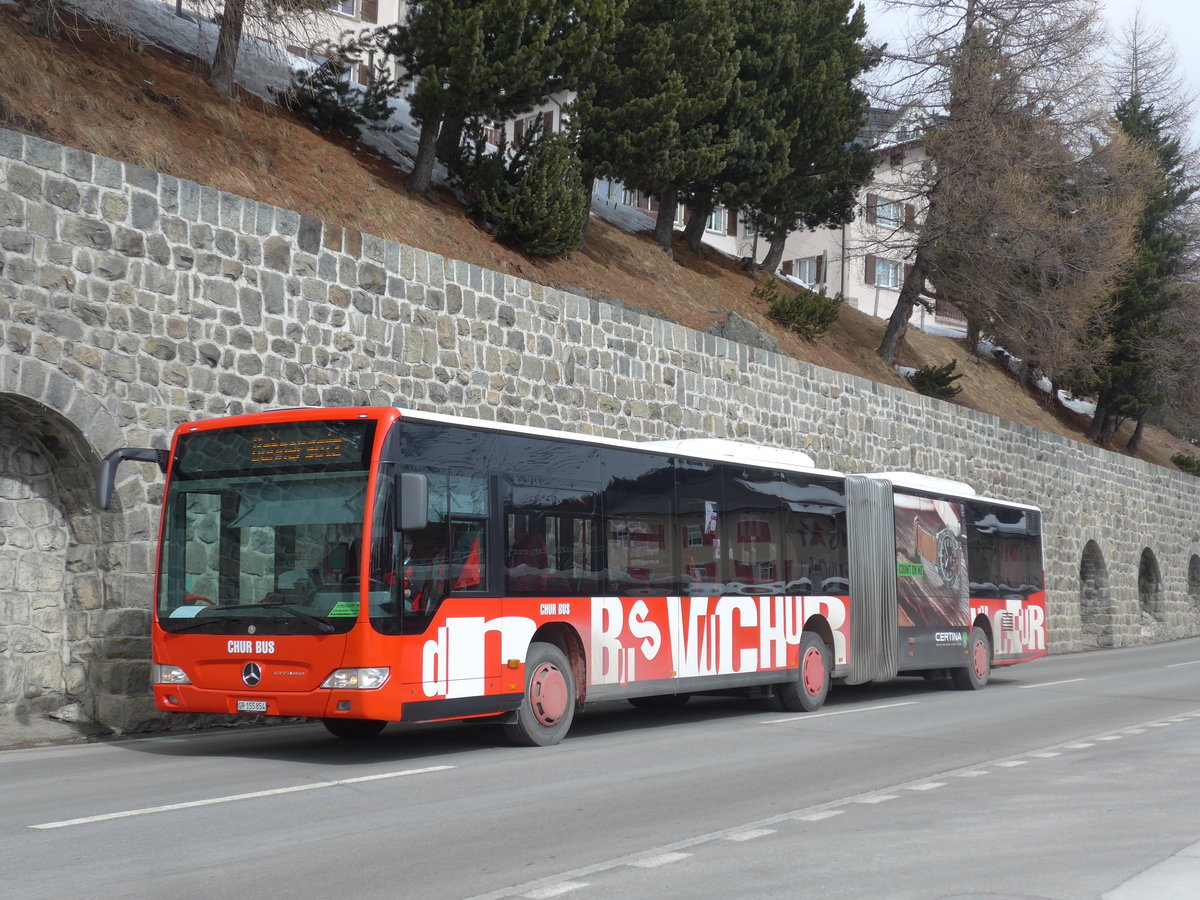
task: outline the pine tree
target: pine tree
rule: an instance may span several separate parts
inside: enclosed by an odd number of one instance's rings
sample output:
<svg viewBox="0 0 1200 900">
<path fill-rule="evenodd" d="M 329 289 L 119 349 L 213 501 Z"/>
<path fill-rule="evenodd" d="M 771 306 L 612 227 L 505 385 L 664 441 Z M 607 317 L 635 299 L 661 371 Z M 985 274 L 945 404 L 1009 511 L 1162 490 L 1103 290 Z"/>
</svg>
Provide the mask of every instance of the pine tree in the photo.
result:
<svg viewBox="0 0 1200 900">
<path fill-rule="evenodd" d="M 590 0 L 568 4 L 555 0 L 427 0 L 411 4 L 404 23 L 378 30 L 368 40 L 358 42 L 354 49 L 361 53 L 373 49 L 394 57 L 410 88 L 411 110 L 421 127 L 416 160 L 407 187 L 421 195 L 428 190 L 439 145 L 445 153 L 456 147 L 465 122 L 472 118 L 503 121 L 529 109 L 548 94 L 576 86 L 579 72 L 616 28 L 625 0 Z"/>
<path fill-rule="evenodd" d="M 1179 210 L 1190 200 L 1198 185 L 1189 182 L 1182 159 L 1180 141 L 1165 131 L 1163 121 L 1136 91 L 1116 107 L 1115 118 L 1126 135 L 1147 152 L 1154 162 L 1158 177 L 1147 191 L 1135 238 L 1135 262 L 1114 298 L 1113 310 L 1107 320 L 1114 346 L 1098 379 L 1097 408 L 1088 436 L 1106 447 L 1124 420 L 1131 418 L 1138 422 L 1127 449 L 1136 452 L 1147 415 L 1161 405 L 1164 399 L 1156 385 L 1156 372 L 1165 361 L 1155 355 L 1151 348 L 1169 331 L 1168 312 L 1183 298 L 1178 277 L 1188 248 L 1188 239 L 1178 220 Z"/>
<path fill-rule="evenodd" d="M 514 239 L 532 256 L 552 257 L 567 255 L 578 246 L 582 222 L 590 202 L 590 194 L 581 181 L 580 164 L 571 136 L 565 133 L 550 134 L 542 133 L 526 144 L 527 154 L 520 153 L 514 159 L 524 160 L 516 169 L 507 171 L 505 179 L 490 189 L 482 191 L 476 201 L 482 215 L 490 222 L 497 237 Z"/>
<path fill-rule="evenodd" d="M 853 216 L 858 189 L 872 175 L 873 159 L 869 149 L 856 141 L 865 119 L 867 99 L 854 83 L 870 63 L 862 43 L 866 31 L 862 8 L 853 9 L 851 0 L 816 0 L 795 6 L 791 36 L 798 50 L 796 77 L 778 84 L 783 110 L 795 126 L 785 147 L 787 172 L 754 196 L 727 182 L 722 194 L 725 204 L 749 208 L 751 220 L 771 246 L 761 268 L 771 273 L 778 267 L 788 235 L 799 228 L 842 225 Z"/>
<path fill-rule="evenodd" d="M 734 47 L 734 0 L 638 0 L 627 9 L 623 25 L 597 62 L 589 84 L 576 101 L 574 113 L 580 125 L 585 176 L 612 175 L 628 187 L 654 195 L 659 205 L 654 238 L 669 255 L 679 192 L 693 180 L 712 178 L 722 167 L 732 141 L 722 136 L 711 116 L 727 101 L 740 59 Z"/>
</svg>

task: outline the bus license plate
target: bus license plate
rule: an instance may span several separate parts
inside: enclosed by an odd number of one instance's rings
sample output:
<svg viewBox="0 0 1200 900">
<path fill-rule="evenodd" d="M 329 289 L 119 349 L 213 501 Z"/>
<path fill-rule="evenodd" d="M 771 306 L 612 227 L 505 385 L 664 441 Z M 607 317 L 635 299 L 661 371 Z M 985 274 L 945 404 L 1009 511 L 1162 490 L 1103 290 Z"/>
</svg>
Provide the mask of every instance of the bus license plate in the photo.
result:
<svg viewBox="0 0 1200 900">
<path fill-rule="evenodd" d="M 241 712 L 266 713 L 268 708 L 267 700 L 237 700 L 237 711 Z"/>
</svg>

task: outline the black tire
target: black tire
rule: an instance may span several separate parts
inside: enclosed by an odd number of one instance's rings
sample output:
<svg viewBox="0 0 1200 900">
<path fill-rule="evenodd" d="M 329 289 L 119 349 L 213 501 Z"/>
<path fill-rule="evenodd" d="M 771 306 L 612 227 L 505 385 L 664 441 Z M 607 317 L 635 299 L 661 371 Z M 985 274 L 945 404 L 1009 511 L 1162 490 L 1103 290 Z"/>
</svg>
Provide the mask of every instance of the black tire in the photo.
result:
<svg viewBox="0 0 1200 900">
<path fill-rule="evenodd" d="M 685 707 L 691 698 L 691 694 L 664 694 L 644 697 L 629 698 L 629 703 L 637 709 L 652 711 L 672 711 L 679 710 Z"/>
<path fill-rule="evenodd" d="M 988 684 L 992 663 L 992 646 L 987 634 L 981 627 L 973 627 L 970 637 L 968 666 L 951 670 L 951 678 L 956 689 L 963 690 L 980 690 Z"/>
<path fill-rule="evenodd" d="M 530 644 L 525 663 L 525 693 L 514 722 L 503 725 L 506 736 L 514 743 L 523 746 L 547 746 L 559 743 L 569 730 L 575 711 L 575 686 L 570 662 L 565 654 L 554 644 L 535 642 Z"/>
<path fill-rule="evenodd" d="M 380 720 L 323 718 L 322 722 L 328 731 L 333 735 L 339 738 L 353 740 L 360 740 L 373 738 L 383 730 L 388 722 Z"/>
<path fill-rule="evenodd" d="M 814 712 L 823 706 L 830 687 L 831 655 L 829 647 L 819 635 L 810 631 L 804 631 L 801 638 L 799 671 L 795 680 L 775 685 L 775 697 L 780 709 L 791 712 Z"/>
</svg>

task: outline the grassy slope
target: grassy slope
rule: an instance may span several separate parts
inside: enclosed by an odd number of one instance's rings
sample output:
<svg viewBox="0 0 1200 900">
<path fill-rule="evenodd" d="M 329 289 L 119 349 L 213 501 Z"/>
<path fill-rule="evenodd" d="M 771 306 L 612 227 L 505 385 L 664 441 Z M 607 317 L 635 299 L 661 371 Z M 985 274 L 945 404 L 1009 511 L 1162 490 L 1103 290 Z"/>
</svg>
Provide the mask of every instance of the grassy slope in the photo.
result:
<svg viewBox="0 0 1200 900">
<path fill-rule="evenodd" d="M 666 260 L 646 235 L 629 235 L 599 220 L 590 225 L 587 252 L 556 261 L 536 261 L 496 241 L 473 225 L 456 202 L 442 195 L 422 202 L 403 191 L 403 176 L 393 164 L 360 147 L 320 135 L 295 117 L 248 97 L 239 104 L 225 103 L 203 82 L 204 66 L 192 60 L 138 47 L 86 28 L 77 28 L 69 42 L 55 44 L 35 37 L 14 6 L 0 6 L 0 125 L 191 180 L 548 285 L 578 288 L 597 298 L 615 298 L 703 331 L 733 310 L 775 336 L 785 352 L 818 365 L 904 388 L 906 382 L 874 355 L 885 323 L 855 310 L 844 309 L 836 327 L 817 343 L 807 343 L 767 320 L 763 306 L 751 296 L 752 283 L 730 261 L 715 255 L 701 261 L 679 246 L 674 263 Z M 1045 397 L 1030 397 L 995 365 L 971 360 L 962 341 L 911 333 L 897 362 L 916 367 L 957 359 L 964 374 L 957 403 L 1081 441 L 1084 420 L 1049 410 Z M 1168 467 L 1172 453 L 1195 450 L 1162 431 L 1150 429 L 1139 456 Z"/>
</svg>

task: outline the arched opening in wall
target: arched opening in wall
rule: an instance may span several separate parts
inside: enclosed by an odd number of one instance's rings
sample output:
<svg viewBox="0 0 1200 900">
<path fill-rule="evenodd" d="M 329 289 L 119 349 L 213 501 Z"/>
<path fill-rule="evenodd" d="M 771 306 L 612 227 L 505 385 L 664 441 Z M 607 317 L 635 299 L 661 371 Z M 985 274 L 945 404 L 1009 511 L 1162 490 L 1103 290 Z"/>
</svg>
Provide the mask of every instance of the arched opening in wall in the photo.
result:
<svg viewBox="0 0 1200 900">
<path fill-rule="evenodd" d="M 1095 541 L 1088 541 L 1083 551 L 1080 564 L 1079 589 L 1082 641 L 1085 648 L 1110 647 L 1114 646 L 1116 610 L 1110 596 L 1107 569 L 1102 552 Z"/>
<path fill-rule="evenodd" d="M 1165 600 L 1160 569 L 1155 555 L 1150 548 L 1144 548 L 1139 562 L 1138 581 L 1139 599 L 1143 622 L 1143 629 L 1165 622 Z"/>
<path fill-rule="evenodd" d="M 83 436 L 64 417 L 27 398 L 0 393 L 0 608 L 7 612 L 0 620 L 0 716 L 51 713 L 75 701 L 88 700 L 88 611 L 102 606 L 95 558 L 99 519 L 89 496 L 94 462 Z"/>
</svg>

